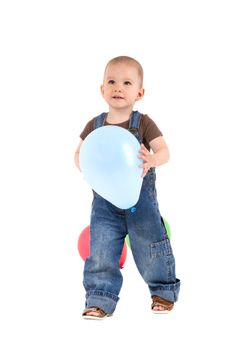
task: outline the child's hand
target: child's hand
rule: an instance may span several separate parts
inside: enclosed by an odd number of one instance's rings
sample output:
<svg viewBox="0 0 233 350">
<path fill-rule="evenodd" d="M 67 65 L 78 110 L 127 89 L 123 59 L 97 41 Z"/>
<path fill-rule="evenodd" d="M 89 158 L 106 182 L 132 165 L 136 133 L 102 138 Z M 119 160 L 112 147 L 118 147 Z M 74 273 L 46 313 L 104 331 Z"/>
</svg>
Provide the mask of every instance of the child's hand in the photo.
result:
<svg viewBox="0 0 233 350">
<path fill-rule="evenodd" d="M 137 157 L 143 160 L 143 162 L 140 166 L 142 169 L 143 167 L 143 172 L 141 176 L 144 177 L 147 173 L 149 170 L 153 165 L 152 160 L 153 162 L 153 156 L 144 145 L 145 144 L 141 144 L 141 148 L 139 150 L 140 155 Z"/>
</svg>

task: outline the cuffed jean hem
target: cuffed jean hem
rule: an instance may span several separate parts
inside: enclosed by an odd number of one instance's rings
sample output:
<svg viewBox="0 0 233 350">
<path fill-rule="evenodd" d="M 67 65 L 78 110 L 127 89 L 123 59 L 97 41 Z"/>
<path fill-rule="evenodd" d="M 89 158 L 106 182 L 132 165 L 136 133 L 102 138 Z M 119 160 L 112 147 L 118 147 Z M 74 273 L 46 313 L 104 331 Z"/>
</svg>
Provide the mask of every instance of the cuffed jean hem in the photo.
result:
<svg viewBox="0 0 233 350">
<path fill-rule="evenodd" d="M 106 313 L 111 314 L 115 311 L 116 305 L 119 299 L 119 297 L 111 293 L 105 291 L 99 290 L 91 290 L 93 291 L 88 291 L 86 294 L 86 307 L 94 307 L 92 306 L 98 307 L 104 310 Z"/>
<path fill-rule="evenodd" d="M 155 287 L 149 287 L 151 295 L 151 296 L 156 295 L 160 297 L 168 300 L 172 302 L 176 302 L 178 299 L 179 292 L 180 288 L 180 280 L 178 279 L 176 279 L 176 283 L 165 285 L 162 284 Z"/>
</svg>

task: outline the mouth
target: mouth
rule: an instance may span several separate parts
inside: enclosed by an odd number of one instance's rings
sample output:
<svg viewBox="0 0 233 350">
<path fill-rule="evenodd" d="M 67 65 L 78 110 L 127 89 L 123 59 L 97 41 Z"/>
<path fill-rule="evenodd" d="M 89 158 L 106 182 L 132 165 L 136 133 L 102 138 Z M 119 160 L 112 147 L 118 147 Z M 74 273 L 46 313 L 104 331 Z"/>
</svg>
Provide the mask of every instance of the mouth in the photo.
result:
<svg viewBox="0 0 233 350">
<path fill-rule="evenodd" d="M 118 100 L 123 99 L 125 99 L 121 96 L 116 96 L 118 95 L 111 97 L 114 99 L 120 99 Z"/>
</svg>

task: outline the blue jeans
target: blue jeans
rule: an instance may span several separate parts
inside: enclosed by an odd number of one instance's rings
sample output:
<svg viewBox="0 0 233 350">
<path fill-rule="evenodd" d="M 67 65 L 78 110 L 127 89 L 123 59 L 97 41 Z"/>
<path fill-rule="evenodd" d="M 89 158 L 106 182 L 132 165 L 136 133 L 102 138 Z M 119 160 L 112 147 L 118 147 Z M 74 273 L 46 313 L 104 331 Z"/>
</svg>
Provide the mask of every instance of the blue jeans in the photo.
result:
<svg viewBox="0 0 233 350">
<path fill-rule="evenodd" d="M 175 275 L 175 261 L 170 242 L 167 236 L 165 227 L 161 218 L 158 206 L 155 185 L 155 172 L 151 169 L 144 178 L 142 186 L 139 200 L 135 206 L 127 210 L 119 209 L 96 193 L 94 191 L 94 197 L 92 205 L 90 232 L 90 255 L 85 262 L 83 283 L 86 291 L 86 307 L 96 306 L 101 308 L 108 313 L 113 313 L 119 298 L 119 293 L 122 286 L 123 278 L 119 267 L 119 263 L 126 234 L 128 233 L 130 241 L 132 253 L 137 267 L 142 277 L 149 287 L 150 295 L 157 295 L 173 302 L 177 301 L 180 287 L 180 282 Z"/>
</svg>

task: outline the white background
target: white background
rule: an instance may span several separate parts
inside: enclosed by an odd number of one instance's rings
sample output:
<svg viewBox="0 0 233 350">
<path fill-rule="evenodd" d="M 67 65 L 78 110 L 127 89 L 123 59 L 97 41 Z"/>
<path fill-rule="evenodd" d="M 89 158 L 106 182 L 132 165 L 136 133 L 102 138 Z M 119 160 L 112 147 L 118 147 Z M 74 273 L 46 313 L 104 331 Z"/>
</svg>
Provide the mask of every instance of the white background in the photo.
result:
<svg viewBox="0 0 233 350">
<path fill-rule="evenodd" d="M 181 348 L 195 349 L 215 346 L 225 349 L 232 348 L 230 320 L 226 318 L 232 315 L 232 147 L 232 128 L 233 64 L 232 35 L 233 31 L 231 1 L 186 1 L 128 1 L 124 0 L 73 1 L 67 0 L 13 1 L 0 1 L 0 75 L 0 163 L 1 167 L 0 198 L 1 202 L 0 239 L 0 333 L 1 349 L 75 349 L 143 347 Z M 89 223 L 91 192 L 73 163 L 73 155 L 79 140 L 79 135 L 88 120 L 107 108 L 99 92 L 104 68 L 108 60 L 117 55 L 130 55 L 140 61 L 144 67 L 146 96 L 135 108 L 151 116 L 163 132 L 171 152 L 171 161 L 157 170 L 157 187 L 161 213 L 171 225 L 172 242 L 177 264 L 177 275 L 182 281 L 180 299 L 171 315 L 151 315 L 149 293 L 134 265 L 130 250 L 123 270 L 124 282 L 117 309 L 113 317 L 103 322 L 83 321 L 80 316 L 84 305 L 84 290 L 82 286 L 83 263 L 77 251 L 77 240 L 80 233 Z"/>
</svg>

